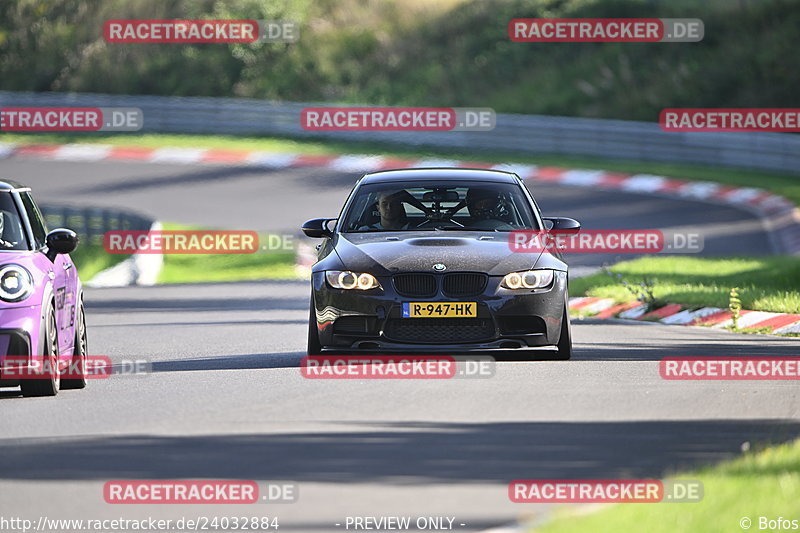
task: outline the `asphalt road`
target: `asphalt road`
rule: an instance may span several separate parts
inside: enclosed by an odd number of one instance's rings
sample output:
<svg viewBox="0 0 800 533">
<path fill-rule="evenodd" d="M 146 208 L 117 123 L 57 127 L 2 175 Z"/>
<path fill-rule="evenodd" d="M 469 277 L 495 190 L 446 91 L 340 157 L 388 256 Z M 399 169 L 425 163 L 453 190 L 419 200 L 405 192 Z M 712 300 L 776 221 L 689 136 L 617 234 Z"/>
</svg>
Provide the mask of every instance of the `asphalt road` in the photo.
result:
<svg viewBox="0 0 800 533">
<path fill-rule="evenodd" d="M 297 366 L 304 352 L 309 287 L 301 281 L 87 290 L 90 351 L 116 360 L 144 359 L 152 363 L 152 374 L 93 380 L 84 391 L 65 391 L 56 398 L 22 399 L 14 388 L 0 391 L 3 432 L 0 443 L 0 515 L 30 518 L 82 518 L 212 516 L 279 516 L 282 530 L 336 531 L 347 516 L 455 516 L 456 530 L 473 531 L 549 512 L 546 506 L 510 503 L 507 496 L 508 481 L 521 478 L 584 478 L 659 477 L 679 469 L 735 457 L 744 442 L 781 442 L 800 435 L 800 394 L 794 382 L 666 382 L 658 376 L 657 359 L 667 356 L 798 355 L 799 340 L 638 323 L 577 321 L 574 328 L 575 360 L 563 362 L 500 360 L 493 378 L 434 381 L 307 380 Z M 39 200 L 131 207 L 165 220 L 224 227 L 292 232 L 306 218 L 336 214 L 354 177 L 314 169 L 267 172 L 248 169 L 106 163 L 57 163 L 12 159 L 0 161 L 0 174 L 32 185 Z M 597 228 L 691 226 L 706 234 L 706 253 L 769 253 L 768 241 L 756 219 L 734 209 L 634 195 L 542 186 L 534 190 L 546 212 L 576 217 Z M 184 479 L 189 478 L 298 482 L 300 495 L 298 503 L 240 506 L 122 506 L 103 503 L 102 484 L 110 479 Z"/>
<path fill-rule="evenodd" d="M 733 457 L 744 442 L 782 441 L 800 434 L 800 392 L 793 382 L 665 382 L 658 376 L 657 359 L 664 356 L 715 355 L 797 355 L 797 340 L 739 335 L 705 329 L 584 321 L 575 323 L 576 357 L 568 362 L 500 361 L 493 378 L 439 381 L 391 381 L 307 380 L 297 367 L 304 350 L 307 288 L 301 281 L 90 290 L 87 295 L 92 352 L 107 354 L 116 362 L 141 358 L 153 362 L 152 374 L 93 380 L 85 391 L 66 391 L 53 399 L 25 399 L 10 389 L 2 393 L 3 431 L 0 460 L 2 509 L 27 517 L 89 518 L 276 513 L 284 529 L 331 531 L 348 516 L 368 515 L 455 516 L 468 532 L 547 510 L 538 505 L 509 503 L 506 493 L 508 481 L 519 478 L 584 478 L 659 477 L 668 471 Z M 230 509 L 188 506 L 116 506 L 103 503 L 101 486 L 106 479 L 247 479 L 298 482 L 301 494 L 298 503 Z"/>
</svg>

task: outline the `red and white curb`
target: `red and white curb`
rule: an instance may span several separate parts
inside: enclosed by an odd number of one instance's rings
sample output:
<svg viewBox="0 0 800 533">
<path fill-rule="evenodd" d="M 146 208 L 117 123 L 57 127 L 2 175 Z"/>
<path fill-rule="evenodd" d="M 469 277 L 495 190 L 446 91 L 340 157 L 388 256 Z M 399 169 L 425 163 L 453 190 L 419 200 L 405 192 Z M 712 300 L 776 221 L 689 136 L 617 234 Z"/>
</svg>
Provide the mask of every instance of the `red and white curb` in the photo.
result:
<svg viewBox="0 0 800 533">
<path fill-rule="evenodd" d="M 647 305 L 637 302 L 618 304 L 612 299 L 595 297 L 576 297 L 569 300 L 569 309 L 590 315 L 596 318 L 619 318 L 657 322 L 664 324 L 691 326 L 709 326 L 713 328 L 724 328 L 732 325 L 732 311 L 713 307 L 685 307 L 678 304 L 668 304 L 654 310 L 648 310 Z M 746 310 L 741 310 L 738 322 L 738 328 L 769 328 L 772 334 L 800 333 L 800 314 L 777 313 Z"/>
<path fill-rule="evenodd" d="M 790 200 L 762 189 L 747 187 L 733 187 L 711 182 L 682 180 L 647 174 L 630 174 L 602 171 L 519 164 L 501 164 L 442 159 L 415 159 L 353 154 L 341 155 L 316 155 L 221 149 L 180 148 L 176 147 L 151 148 L 88 144 L 75 144 L 19 145 L 0 142 L 0 159 L 10 157 L 34 157 L 62 161 L 120 161 L 177 164 L 242 165 L 276 170 L 307 167 L 323 167 L 334 171 L 359 173 L 399 168 L 442 167 L 483 168 L 510 171 L 531 182 L 614 190 L 651 195 L 675 197 L 733 206 L 749 211 L 760 217 L 766 228 L 777 253 L 800 255 L 800 210 Z M 298 258 L 298 271 L 306 274 L 314 253 L 301 248 Z"/>
<path fill-rule="evenodd" d="M 384 157 L 375 155 L 316 155 L 221 149 L 180 148 L 176 147 L 151 148 L 90 144 L 77 144 L 19 145 L 0 142 L 0 158 L 15 157 L 34 157 L 62 161 L 120 161 L 175 164 L 242 165 L 273 169 L 283 169 L 305 167 L 321 167 L 340 172 L 367 172 L 398 168 L 450 166 L 454 167 L 495 169 L 515 172 L 524 179 L 535 182 L 594 188 L 682 198 L 734 206 L 750 211 L 761 217 L 775 241 L 777 251 L 790 254 L 800 254 L 800 210 L 788 199 L 759 188 L 728 186 L 711 182 L 682 180 L 647 174 L 629 174 L 594 170 L 568 169 L 546 166 L 515 164 L 500 164 L 440 159 L 419 159 Z"/>
</svg>

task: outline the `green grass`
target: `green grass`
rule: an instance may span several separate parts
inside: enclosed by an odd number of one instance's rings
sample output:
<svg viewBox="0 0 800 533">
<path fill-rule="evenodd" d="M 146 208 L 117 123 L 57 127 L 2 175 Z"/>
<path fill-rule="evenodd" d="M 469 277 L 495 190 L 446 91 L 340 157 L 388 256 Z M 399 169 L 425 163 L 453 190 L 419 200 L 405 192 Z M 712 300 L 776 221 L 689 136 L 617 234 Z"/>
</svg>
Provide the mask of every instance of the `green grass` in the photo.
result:
<svg viewBox="0 0 800 533">
<path fill-rule="evenodd" d="M 84 282 L 88 281 L 98 273 L 119 263 L 129 257 L 129 255 L 119 254 L 110 254 L 106 252 L 102 245 L 81 243 L 75 251 L 70 254 L 71 257 L 79 273 L 80 279 Z"/>
<path fill-rule="evenodd" d="M 704 499 L 698 503 L 634 503 L 613 505 L 594 513 L 580 516 L 561 516 L 536 531 L 540 533 L 569 533 L 573 532 L 614 533 L 633 531 L 653 533 L 726 533 L 741 531 L 740 521 L 744 516 L 752 520 L 752 531 L 772 531 L 768 529 L 759 529 L 759 517 L 800 519 L 798 512 L 800 499 L 800 440 L 769 448 L 756 453 L 748 453 L 734 460 L 674 477 L 678 479 L 701 480 L 704 486 Z"/>
<path fill-rule="evenodd" d="M 157 283 L 167 284 L 172 283 L 191 283 L 252 280 L 271 279 L 297 279 L 294 269 L 294 253 L 256 253 L 254 254 L 228 255 L 207 255 L 203 254 L 189 255 L 168 255 L 164 257 L 164 264 Z"/>
<path fill-rule="evenodd" d="M 647 173 L 688 180 L 704 180 L 735 186 L 764 188 L 800 204 L 800 181 L 797 177 L 746 170 L 728 170 L 711 167 L 680 165 L 630 160 L 609 160 L 601 158 L 552 155 L 525 156 L 513 153 L 498 153 L 484 154 L 476 151 L 462 152 L 428 148 L 403 148 L 376 143 L 348 143 L 317 140 L 303 140 L 283 138 L 248 137 L 212 135 L 176 135 L 156 134 L 134 135 L 127 134 L 82 136 L 62 134 L 19 134 L 5 133 L 0 135 L 0 142 L 25 144 L 38 143 L 94 143 L 152 148 L 177 147 L 208 148 L 253 151 L 300 153 L 314 155 L 339 154 L 371 154 L 395 157 L 420 158 L 441 158 L 494 163 L 519 163 L 574 168 L 584 168 L 626 173 Z"/>
<path fill-rule="evenodd" d="M 639 284 L 646 278 L 654 280 L 654 296 L 662 301 L 700 307 L 705 306 L 728 307 L 730 289 L 738 286 L 743 309 L 775 312 L 800 313 L 800 257 L 728 258 L 721 259 L 674 256 L 662 257 L 648 257 L 618 263 L 609 269 L 614 274 L 620 274 L 629 284 Z M 620 302 L 634 301 L 635 297 L 622 286 L 619 279 L 601 272 L 596 274 L 570 281 L 570 292 L 572 296 L 591 296 L 613 298 Z"/>
<path fill-rule="evenodd" d="M 216 282 L 273 279 L 297 279 L 295 268 L 295 255 L 293 251 L 261 251 L 251 254 L 173 254 L 164 256 L 164 263 L 158 279 L 159 284 Z M 200 227 L 174 224 L 164 224 L 164 230 L 205 229 Z M 260 234 L 261 243 L 267 234 Z"/>
<path fill-rule="evenodd" d="M 295 255 L 293 251 L 261 251 L 251 254 L 207 254 L 165 255 L 163 267 L 158 280 L 160 284 L 236 281 L 267 279 L 297 279 L 298 275 L 295 271 Z M 102 245 L 82 244 L 70 255 L 78 269 L 81 278 L 85 283 L 102 270 L 113 266 L 131 256 L 123 254 L 108 254 Z M 202 229 L 198 227 L 173 224 L 164 224 L 164 229 L 172 230 L 181 229 Z M 260 234 L 261 243 L 268 234 Z"/>
</svg>

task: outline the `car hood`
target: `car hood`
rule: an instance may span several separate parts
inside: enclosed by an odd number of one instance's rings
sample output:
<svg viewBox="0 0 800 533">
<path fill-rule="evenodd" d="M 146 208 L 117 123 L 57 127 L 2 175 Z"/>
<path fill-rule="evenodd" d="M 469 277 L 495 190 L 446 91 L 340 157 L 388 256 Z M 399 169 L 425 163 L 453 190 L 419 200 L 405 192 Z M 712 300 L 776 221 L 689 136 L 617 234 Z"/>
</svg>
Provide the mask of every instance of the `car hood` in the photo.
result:
<svg viewBox="0 0 800 533">
<path fill-rule="evenodd" d="M 336 252 L 346 269 L 361 272 L 368 272 L 378 276 L 407 271 L 432 271 L 433 264 L 440 263 L 446 265 L 446 271 L 478 271 L 494 275 L 504 275 L 510 272 L 532 268 L 540 258 L 542 252 L 528 253 L 511 252 L 508 243 L 509 232 L 425 231 L 413 232 L 380 232 L 339 234 L 336 244 Z"/>
</svg>

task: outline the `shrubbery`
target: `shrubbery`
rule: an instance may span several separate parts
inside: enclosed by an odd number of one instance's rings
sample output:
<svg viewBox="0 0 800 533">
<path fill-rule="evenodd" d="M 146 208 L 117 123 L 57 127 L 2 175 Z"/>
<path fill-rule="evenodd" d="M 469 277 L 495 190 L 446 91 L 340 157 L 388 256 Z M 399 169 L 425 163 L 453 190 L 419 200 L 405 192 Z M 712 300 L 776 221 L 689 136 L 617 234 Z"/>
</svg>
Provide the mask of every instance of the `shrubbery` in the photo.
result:
<svg viewBox="0 0 800 533">
<path fill-rule="evenodd" d="M 330 101 L 401 105 L 486 106 L 505 112 L 655 120 L 662 107 L 797 107 L 796 89 L 800 84 L 800 2 L 788 0 L 710 1 L 470 0 L 431 2 L 420 0 L 135 0 L 21 0 L 0 3 L 0 89 L 13 90 L 250 97 L 297 101 Z M 505 30 L 512 17 L 696 17 L 705 20 L 705 40 L 700 43 L 519 44 L 510 41 Z M 108 44 L 102 40 L 102 22 L 112 18 L 221 18 L 292 19 L 302 23 L 300 41 L 293 44 L 230 45 L 215 44 L 194 45 Z"/>
</svg>

